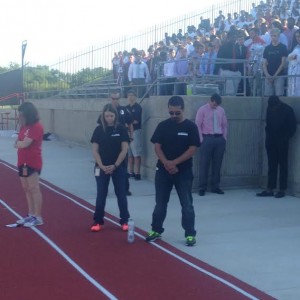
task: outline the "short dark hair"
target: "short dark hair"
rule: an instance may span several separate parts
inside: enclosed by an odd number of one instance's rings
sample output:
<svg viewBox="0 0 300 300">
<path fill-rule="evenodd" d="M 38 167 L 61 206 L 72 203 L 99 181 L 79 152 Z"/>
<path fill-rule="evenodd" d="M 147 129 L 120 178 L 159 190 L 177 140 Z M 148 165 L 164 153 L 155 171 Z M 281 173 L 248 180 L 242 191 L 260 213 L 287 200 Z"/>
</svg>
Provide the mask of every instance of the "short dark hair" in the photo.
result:
<svg viewBox="0 0 300 300">
<path fill-rule="evenodd" d="M 178 96 L 173 96 L 169 99 L 168 104 L 168 106 L 180 106 L 181 109 L 184 109 L 184 101 L 182 97 Z"/>
<path fill-rule="evenodd" d="M 222 97 L 217 93 L 215 93 L 211 95 L 211 99 L 209 99 L 213 102 L 217 103 L 219 106 L 222 102 Z"/>
<path fill-rule="evenodd" d="M 22 113 L 23 117 L 24 117 L 25 125 L 30 125 L 34 124 L 39 121 L 39 117 L 37 108 L 30 102 L 24 102 L 18 107 L 18 111 Z"/>
<path fill-rule="evenodd" d="M 130 89 L 127 93 L 127 96 L 129 94 L 133 94 L 133 95 L 137 96 L 137 94 L 135 90 L 134 89 Z"/>
</svg>

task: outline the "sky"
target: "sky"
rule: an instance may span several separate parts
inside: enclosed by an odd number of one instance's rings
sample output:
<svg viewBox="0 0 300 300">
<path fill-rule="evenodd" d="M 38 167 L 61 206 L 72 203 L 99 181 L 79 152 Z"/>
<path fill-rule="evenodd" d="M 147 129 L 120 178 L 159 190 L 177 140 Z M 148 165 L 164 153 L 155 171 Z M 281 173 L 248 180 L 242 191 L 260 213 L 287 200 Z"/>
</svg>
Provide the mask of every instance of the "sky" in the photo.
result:
<svg viewBox="0 0 300 300">
<path fill-rule="evenodd" d="M 0 25 L 1 46 L 0 55 L 0 67 L 8 67 L 11 62 L 21 64 L 22 52 L 22 42 L 27 40 L 27 45 L 24 62 L 33 65 L 39 64 L 48 65 L 58 62 L 60 58 L 67 55 L 107 41 L 112 37 L 116 37 L 139 32 L 143 29 L 184 14 L 191 12 L 191 7 L 187 5 L 182 5 L 183 1 L 170 2 L 166 0 L 137 1 L 105 0 L 63 0 L 1 0 L 0 5 L 1 12 Z"/>
</svg>

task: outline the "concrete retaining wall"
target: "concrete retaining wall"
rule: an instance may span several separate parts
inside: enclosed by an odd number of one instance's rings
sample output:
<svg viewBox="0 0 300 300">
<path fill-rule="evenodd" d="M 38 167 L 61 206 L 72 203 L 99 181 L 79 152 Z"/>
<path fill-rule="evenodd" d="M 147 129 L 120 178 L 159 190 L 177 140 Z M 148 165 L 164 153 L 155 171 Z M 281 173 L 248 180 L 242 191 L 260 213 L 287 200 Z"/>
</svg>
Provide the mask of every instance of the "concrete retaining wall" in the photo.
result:
<svg viewBox="0 0 300 300">
<path fill-rule="evenodd" d="M 264 119 L 266 111 L 267 99 L 263 98 L 239 97 L 223 97 L 223 106 L 226 112 L 229 124 L 227 146 L 222 169 L 221 187 L 257 187 L 262 186 L 266 183 L 267 164 L 264 146 Z M 53 133 L 64 139 L 78 143 L 89 145 L 90 138 L 103 107 L 108 101 L 101 99 L 54 99 L 46 100 L 32 100 L 39 110 L 45 130 Z M 150 140 L 155 128 L 159 122 L 169 117 L 167 107 L 168 97 L 151 97 L 142 101 L 143 113 L 143 144 L 144 148 L 143 167 L 143 175 L 153 181 L 155 169 L 156 157 Z M 291 141 L 289 180 L 290 194 L 300 194 L 300 134 L 299 127 L 296 135 Z M 200 96 L 185 96 L 185 116 L 193 121 L 198 108 L 207 102 L 208 97 Z M 298 98 L 281 98 L 293 107 L 298 121 L 300 120 L 300 103 Z M 198 171 L 199 167 L 197 154 L 194 159 L 194 188 L 196 191 L 198 184 Z M 127 99 L 122 99 L 121 104 L 127 104 Z"/>
</svg>

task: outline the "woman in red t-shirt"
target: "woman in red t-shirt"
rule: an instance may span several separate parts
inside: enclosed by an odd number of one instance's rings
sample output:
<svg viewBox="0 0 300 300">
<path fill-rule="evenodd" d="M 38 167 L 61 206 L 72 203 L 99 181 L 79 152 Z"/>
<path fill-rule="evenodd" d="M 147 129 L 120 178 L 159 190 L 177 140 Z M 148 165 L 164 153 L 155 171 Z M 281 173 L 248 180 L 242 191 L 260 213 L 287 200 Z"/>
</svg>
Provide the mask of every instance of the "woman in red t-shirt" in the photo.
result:
<svg viewBox="0 0 300 300">
<path fill-rule="evenodd" d="M 18 149 L 18 166 L 21 183 L 27 199 L 28 209 L 28 215 L 22 219 L 18 220 L 17 224 L 27 227 L 42 225 L 43 221 L 41 216 L 42 200 L 42 196 L 39 184 L 39 177 L 42 167 L 42 155 L 41 151 L 44 131 L 39 119 L 38 112 L 35 106 L 29 102 L 25 102 L 18 107 L 19 114 L 20 131 L 14 147 Z"/>
</svg>

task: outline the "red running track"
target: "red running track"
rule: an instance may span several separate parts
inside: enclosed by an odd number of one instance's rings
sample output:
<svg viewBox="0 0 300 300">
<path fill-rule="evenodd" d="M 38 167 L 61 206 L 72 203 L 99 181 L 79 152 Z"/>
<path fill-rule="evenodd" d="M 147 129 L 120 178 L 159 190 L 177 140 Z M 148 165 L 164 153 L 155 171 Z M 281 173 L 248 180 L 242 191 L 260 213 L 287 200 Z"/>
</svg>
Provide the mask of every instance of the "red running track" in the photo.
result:
<svg viewBox="0 0 300 300">
<path fill-rule="evenodd" d="M 26 202 L 15 167 L 0 160 L 0 246 L 0 299 L 11 300 L 61 300 L 128 299 L 132 300 L 141 299 L 186 299 L 212 300 L 217 299 L 235 300 L 250 299 L 275 299 L 239 280 L 196 259 L 162 241 L 152 244 L 146 243 L 142 237 L 145 233 L 137 228 L 136 241 L 132 244 L 127 244 L 126 233 L 122 232 L 114 216 L 108 215 L 103 232 L 92 233 L 88 230 L 92 219 L 93 207 L 81 199 L 58 188 L 45 181 L 41 180 L 44 201 L 43 212 L 45 225 L 35 228 L 6 228 L 5 224 L 14 223 L 17 217 L 26 214 Z"/>
</svg>

